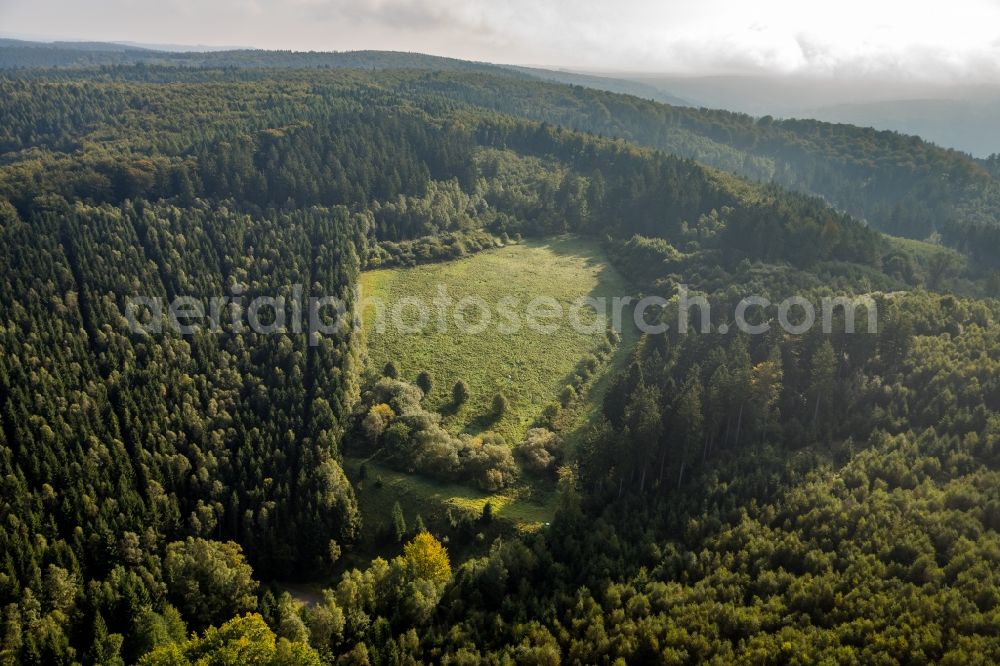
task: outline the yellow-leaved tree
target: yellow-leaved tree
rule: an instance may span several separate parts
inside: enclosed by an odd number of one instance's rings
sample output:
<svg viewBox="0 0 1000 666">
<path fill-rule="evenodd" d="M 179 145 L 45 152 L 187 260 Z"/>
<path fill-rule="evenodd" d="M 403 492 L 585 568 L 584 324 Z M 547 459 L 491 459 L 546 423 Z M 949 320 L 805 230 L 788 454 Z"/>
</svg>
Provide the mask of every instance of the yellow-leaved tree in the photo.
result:
<svg viewBox="0 0 1000 666">
<path fill-rule="evenodd" d="M 284 638 L 278 639 L 259 614 L 253 613 L 232 619 L 219 627 L 209 627 L 202 636 L 193 635 L 182 643 L 171 643 L 159 646 L 142 657 L 139 662 L 140 666 L 182 666 L 206 664 L 225 666 L 320 666 L 321 661 L 316 651 L 304 641 L 290 641 Z"/>
<path fill-rule="evenodd" d="M 413 540 L 405 545 L 403 556 L 407 571 L 413 578 L 431 581 L 436 585 L 442 587 L 451 579 L 451 569 L 448 554 L 444 546 L 432 535 L 426 532 L 421 532 L 415 536 Z"/>
</svg>

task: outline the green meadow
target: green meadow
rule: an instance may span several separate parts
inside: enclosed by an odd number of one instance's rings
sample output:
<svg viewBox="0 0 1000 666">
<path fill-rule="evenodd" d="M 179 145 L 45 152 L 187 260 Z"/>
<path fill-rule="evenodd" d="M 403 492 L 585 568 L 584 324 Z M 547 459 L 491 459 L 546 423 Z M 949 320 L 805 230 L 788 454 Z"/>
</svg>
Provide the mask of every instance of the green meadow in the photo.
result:
<svg viewBox="0 0 1000 666">
<path fill-rule="evenodd" d="M 534 531 L 550 520 L 555 510 L 556 498 L 554 489 L 525 484 L 491 493 L 456 483 L 441 483 L 416 475 L 399 472 L 371 460 L 352 457 L 345 457 L 345 468 L 352 478 L 358 479 L 361 464 L 367 467 L 367 480 L 355 484 L 355 492 L 361 511 L 365 517 L 362 530 L 361 551 L 368 549 L 375 553 L 384 544 L 385 536 L 391 529 L 391 512 L 394 503 L 398 501 L 410 526 L 420 515 L 430 530 L 438 534 L 447 534 L 449 529 L 445 516 L 449 509 L 459 515 L 481 516 L 485 503 L 491 503 L 497 526 L 502 533 L 507 527 L 520 531 Z"/>
<path fill-rule="evenodd" d="M 364 273 L 361 280 L 362 296 L 386 304 L 385 328 L 379 331 L 377 308 L 369 305 L 363 312 L 368 354 L 368 372 L 378 374 L 389 360 L 397 366 L 402 380 L 413 382 L 422 370 L 432 373 L 433 386 L 425 404 L 445 416 L 445 426 L 454 433 L 496 431 L 514 446 L 571 379 L 578 362 L 594 352 L 606 339 L 606 329 L 597 325 L 587 332 L 576 330 L 569 317 L 535 319 L 555 328 L 551 333 L 534 330 L 527 325 L 527 303 L 538 296 L 552 297 L 567 312 L 580 297 L 606 297 L 610 314 L 612 297 L 631 295 L 629 285 L 608 263 L 598 242 L 567 236 L 509 245 L 454 261 L 408 268 L 376 270 Z M 492 312 L 490 324 L 480 332 L 462 332 L 451 314 L 443 322 L 433 300 L 443 291 L 451 301 L 450 314 L 458 302 L 470 297 L 486 303 Z M 420 318 L 413 305 L 399 306 L 411 299 L 419 299 L 430 307 L 429 322 L 418 332 L 412 332 Z M 452 386 L 461 379 L 470 389 L 470 398 L 459 407 L 452 402 Z M 482 308 L 470 305 L 463 309 L 464 319 L 475 328 L 482 328 Z M 515 333 L 510 319 L 497 314 L 504 298 L 522 324 Z M 500 392 L 507 397 L 510 406 L 498 419 L 492 410 L 493 398 Z M 592 308 L 575 308 L 584 326 L 594 323 Z M 395 307 L 402 315 L 403 327 L 393 325 L 391 313 Z M 623 347 L 635 339 L 630 329 L 625 332 Z"/>
</svg>

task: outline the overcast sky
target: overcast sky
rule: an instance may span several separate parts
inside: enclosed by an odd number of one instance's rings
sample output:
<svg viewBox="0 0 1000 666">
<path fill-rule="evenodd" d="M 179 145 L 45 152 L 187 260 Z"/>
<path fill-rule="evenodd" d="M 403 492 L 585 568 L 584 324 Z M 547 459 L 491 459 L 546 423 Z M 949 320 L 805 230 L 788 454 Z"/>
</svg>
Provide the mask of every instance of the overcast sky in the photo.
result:
<svg viewBox="0 0 1000 666">
<path fill-rule="evenodd" d="M 591 70 L 703 74 L 765 72 L 853 76 L 860 74 L 951 81 L 1000 81 L 1000 0 L 952 0 L 945 2 L 858 0 L 819 3 L 808 0 L 699 0 L 695 2 L 620 0 L 605 2 L 583 0 L 163 0 L 0 0 L 0 34 L 17 36 L 175 44 L 231 45 L 301 50 L 385 49 L 414 51 L 495 62 L 557 66 Z"/>
</svg>

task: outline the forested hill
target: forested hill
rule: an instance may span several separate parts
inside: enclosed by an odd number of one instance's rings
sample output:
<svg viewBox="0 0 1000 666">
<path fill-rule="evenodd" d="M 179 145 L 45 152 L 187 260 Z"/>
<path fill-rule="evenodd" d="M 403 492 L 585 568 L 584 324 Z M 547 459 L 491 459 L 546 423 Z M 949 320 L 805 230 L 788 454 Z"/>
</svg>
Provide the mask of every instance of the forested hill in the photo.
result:
<svg viewBox="0 0 1000 666">
<path fill-rule="evenodd" d="M 137 64 L 223 68 L 329 68 L 450 70 L 487 72 L 503 68 L 495 65 L 416 53 L 385 51 L 309 52 L 242 49 L 203 51 L 169 51 L 104 42 L 34 42 L 0 38 L 0 69 L 46 68 L 50 67 L 71 68 L 91 66 Z"/>
<path fill-rule="evenodd" d="M 819 198 L 744 179 L 676 155 L 524 117 L 603 100 L 647 106 L 631 98 L 477 72 L 183 68 L 147 64 L 17 72 L 0 80 L 0 664 L 244 663 L 250 654 L 267 664 L 542 663 L 665 663 L 794 661 L 869 663 L 1000 660 L 998 555 L 1000 418 L 1000 308 L 996 301 L 934 292 L 998 289 L 942 247 L 890 239 Z M 355 316 L 354 286 L 365 267 L 451 260 L 522 237 L 541 239 L 568 233 L 589 236 L 638 291 L 670 297 L 681 280 L 717 303 L 748 295 L 871 295 L 882 314 L 876 333 L 745 336 L 736 330 L 700 335 L 645 336 L 629 348 L 576 451 L 566 452 L 551 525 L 535 534 L 485 541 L 492 510 L 452 520 L 448 533 L 404 529 L 374 560 L 342 564 L 360 540 L 359 481 L 345 473 L 344 444 L 364 433 L 406 465 L 494 488 L 532 471 L 514 455 L 550 461 L 557 432 L 515 442 L 445 432 L 418 388 L 393 376 L 364 376 L 362 338 L 351 326 L 322 337 L 294 327 L 271 333 L 234 329 L 240 308 L 220 315 L 220 331 L 137 333 L 128 328 L 128 297 L 227 296 L 338 296 Z M 329 588 L 309 607 L 264 587 L 267 580 L 324 580 Z M 560 409 L 562 394 L 538 406 L 540 428 Z M 466 561 L 447 560 L 462 538 L 479 550 Z M 515 114 L 494 111 L 508 97 Z M 606 349 L 623 341 L 608 331 Z M 711 323 L 728 323 L 719 307 Z"/>
<path fill-rule="evenodd" d="M 509 70 L 523 72 L 535 78 L 545 81 L 561 83 L 574 86 L 582 86 L 615 93 L 619 93 L 656 101 L 676 106 L 693 106 L 688 101 L 663 91 L 659 88 L 638 81 L 556 70 L 550 70 L 530 67 L 506 66 Z"/>
<path fill-rule="evenodd" d="M 888 233 L 922 240 L 938 233 L 946 244 L 968 253 L 991 267 L 1000 262 L 1000 182 L 982 162 L 957 151 L 941 148 L 917 138 L 892 132 L 806 120 L 778 120 L 722 111 L 676 107 L 634 97 L 578 86 L 561 86 L 531 81 L 517 82 L 497 77 L 476 80 L 443 72 L 403 84 L 406 88 L 432 92 L 492 109 L 630 141 L 680 155 L 756 180 L 775 182 L 792 189 L 817 195 Z"/>
<path fill-rule="evenodd" d="M 137 336 L 126 327 L 126 298 L 201 294 L 290 295 L 296 283 L 310 296 L 337 295 L 351 303 L 351 286 L 380 243 L 432 236 L 426 257 L 455 256 L 462 248 L 433 239 L 485 229 L 497 235 L 579 232 L 601 237 L 668 236 L 729 265 L 752 260 L 808 266 L 838 261 L 856 276 L 875 271 L 889 248 L 876 233 L 815 199 L 740 181 L 685 159 L 396 89 L 423 74 L 380 76 L 355 70 L 234 76 L 232 72 L 130 66 L 128 74 L 167 82 L 125 81 L 109 71 L 0 79 L 0 262 L 4 267 L 0 288 L 0 461 L 4 490 L 0 528 L 0 601 L 5 609 L 4 653 L 18 663 L 96 663 L 108 649 L 134 659 L 156 643 L 156 628 L 177 614 L 193 629 L 216 625 L 249 608 L 250 583 L 192 593 L 189 582 L 240 560 L 218 543 L 236 541 L 261 578 L 327 571 L 336 557 L 333 545 L 353 543 L 360 520 L 353 491 L 342 470 L 340 444 L 359 394 L 359 342 L 350 330 L 311 342 L 305 332 Z M 880 273 L 888 286 L 904 286 L 899 278 Z"/>
<path fill-rule="evenodd" d="M 0 44 L 0 68 L 68 67 L 133 64 L 241 68 L 354 68 L 368 70 L 414 69 L 427 71 L 427 77 L 402 81 L 401 88 L 424 95 L 432 93 L 502 112 L 627 140 L 682 156 L 755 180 L 778 183 L 785 187 L 819 196 L 887 233 L 921 240 L 934 237 L 994 268 L 1000 260 L 1000 183 L 981 160 L 898 133 L 806 120 L 757 119 L 745 114 L 668 105 L 684 102 L 631 82 L 530 68 L 517 68 L 411 53 L 367 51 L 333 53 L 245 50 L 198 53 L 170 53 L 115 45 L 58 43 L 50 45 L 8 40 Z"/>
<path fill-rule="evenodd" d="M 171 51 L 104 42 L 33 42 L 0 38 L 0 69 L 13 69 L 135 64 L 140 63 L 192 67 L 277 68 L 352 68 L 372 70 L 391 69 L 410 69 L 498 73 L 516 77 L 587 86 L 651 99 L 677 105 L 688 105 L 684 100 L 643 83 L 622 79 L 540 68 L 484 63 L 411 52 L 379 51 L 371 50 L 336 52 L 305 52 L 250 49 L 231 49 Z"/>
</svg>

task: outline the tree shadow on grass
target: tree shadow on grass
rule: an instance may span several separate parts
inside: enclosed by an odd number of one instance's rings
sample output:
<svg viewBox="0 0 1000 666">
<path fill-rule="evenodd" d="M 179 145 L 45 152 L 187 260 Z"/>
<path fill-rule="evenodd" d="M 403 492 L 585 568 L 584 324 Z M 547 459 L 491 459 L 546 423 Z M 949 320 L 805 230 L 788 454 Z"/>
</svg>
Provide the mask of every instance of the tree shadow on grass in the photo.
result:
<svg viewBox="0 0 1000 666">
<path fill-rule="evenodd" d="M 498 414 L 492 410 L 488 412 L 480 415 L 469 421 L 463 431 L 473 435 L 477 435 L 487 431 L 501 420 L 503 414 Z"/>
</svg>

